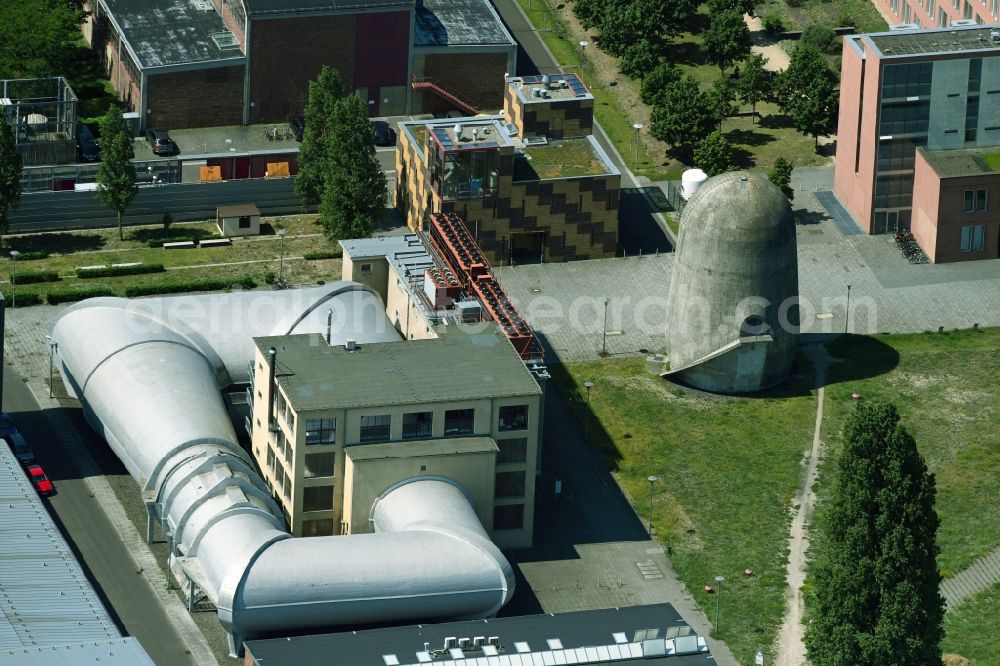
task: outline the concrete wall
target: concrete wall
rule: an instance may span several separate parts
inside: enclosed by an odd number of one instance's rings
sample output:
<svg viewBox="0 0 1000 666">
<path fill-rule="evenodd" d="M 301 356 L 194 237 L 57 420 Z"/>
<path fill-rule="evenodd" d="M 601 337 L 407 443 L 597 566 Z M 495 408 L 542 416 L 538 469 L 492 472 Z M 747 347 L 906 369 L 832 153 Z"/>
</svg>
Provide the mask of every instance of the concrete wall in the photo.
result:
<svg viewBox="0 0 1000 666">
<path fill-rule="evenodd" d="M 354 257 L 344 254 L 342 261 L 342 279 L 358 282 L 371 288 L 378 293 L 383 302 L 387 301 L 388 292 L 389 272 L 388 263 L 385 256 L 367 257 Z"/>
<path fill-rule="evenodd" d="M 414 340 L 431 339 L 438 337 L 431 325 L 425 318 L 418 307 L 411 299 L 403 286 L 393 272 L 389 280 L 387 298 L 385 299 L 387 315 L 406 340 Z"/>
<path fill-rule="evenodd" d="M 233 66 L 158 74 L 150 74 L 147 78 L 147 109 L 151 111 L 146 116 L 145 126 L 172 129 L 193 128 L 211 126 L 238 125 L 242 123 L 242 111 L 245 68 L 242 64 Z"/>
<path fill-rule="evenodd" d="M 503 107 L 504 76 L 507 72 L 509 59 L 509 48 L 502 51 L 467 53 L 459 52 L 431 53 L 415 51 L 413 71 L 416 78 L 430 77 L 477 107 L 481 111 L 496 111 Z M 429 91 L 413 91 L 413 113 L 442 113 L 455 109 L 454 105 Z"/>
</svg>

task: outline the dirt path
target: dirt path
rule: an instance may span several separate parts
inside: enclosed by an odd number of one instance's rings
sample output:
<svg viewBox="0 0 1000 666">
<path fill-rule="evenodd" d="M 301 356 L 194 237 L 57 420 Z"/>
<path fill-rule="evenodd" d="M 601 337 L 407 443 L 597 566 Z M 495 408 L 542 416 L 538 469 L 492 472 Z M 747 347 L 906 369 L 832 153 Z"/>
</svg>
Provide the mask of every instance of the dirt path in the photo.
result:
<svg viewBox="0 0 1000 666">
<path fill-rule="evenodd" d="M 789 555 L 786 572 L 788 587 L 786 613 L 776 640 L 777 654 L 774 664 L 778 666 L 800 666 L 806 662 L 806 654 L 803 638 L 803 621 L 804 603 L 801 590 L 805 578 L 806 554 L 809 542 L 807 528 L 814 508 L 816 497 L 812 489 L 816 480 L 822 444 L 820 435 L 823 415 L 825 393 L 824 386 L 828 357 L 824 347 L 817 345 L 807 349 L 807 354 L 814 363 L 818 386 L 816 411 L 813 440 L 804 476 L 793 505 L 798 507 L 790 528 Z"/>
<path fill-rule="evenodd" d="M 751 33 L 752 44 L 751 51 L 763 55 L 767 60 L 765 68 L 770 71 L 779 72 L 785 70 L 789 65 L 789 56 L 780 45 L 763 30 L 761 18 L 756 16 L 752 17 L 748 14 L 744 14 L 744 20 Z"/>
</svg>

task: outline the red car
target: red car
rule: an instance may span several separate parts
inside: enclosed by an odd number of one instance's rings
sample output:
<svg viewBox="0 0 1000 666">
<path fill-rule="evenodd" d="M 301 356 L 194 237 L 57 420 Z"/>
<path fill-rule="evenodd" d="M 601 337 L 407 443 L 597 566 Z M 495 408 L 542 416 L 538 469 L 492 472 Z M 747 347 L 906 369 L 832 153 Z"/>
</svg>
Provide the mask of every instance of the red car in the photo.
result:
<svg viewBox="0 0 1000 666">
<path fill-rule="evenodd" d="M 45 473 L 42 467 L 38 465 L 28 465 L 26 470 L 30 478 L 38 493 L 43 496 L 49 496 L 55 494 L 55 490 L 54 486 Z"/>
</svg>

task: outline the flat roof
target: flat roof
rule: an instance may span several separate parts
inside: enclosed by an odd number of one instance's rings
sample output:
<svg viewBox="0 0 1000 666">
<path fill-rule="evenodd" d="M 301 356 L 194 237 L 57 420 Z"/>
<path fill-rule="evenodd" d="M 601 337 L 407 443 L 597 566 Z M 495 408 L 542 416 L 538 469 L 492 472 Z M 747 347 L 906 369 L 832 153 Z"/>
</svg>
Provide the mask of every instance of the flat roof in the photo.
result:
<svg viewBox="0 0 1000 666">
<path fill-rule="evenodd" d="M 561 73 L 559 74 L 512 77 L 508 79 L 508 84 L 517 94 L 523 103 L 550 103 L 554 100 L 594 99 L 592 94 L 576 73 Z M 535 94 L 535 90 L 539 90 L 541 94 Z"/>
<path fill-rule="evenodd" d="M 225 60 L 243 59 L 244 55 L 235 37 L 225 25 L 210 0 L 101 0 L 138 59 L 137 65 L 146 68 L 216 61 L 222 66 Z"/>
<path fill-rule="evenodd" d="M 275 154 L 298 153 L 300 145 L 294 138 L 291 130 L 287 123 L 267 123 L 243 126 L 239 125 L 180 129 L 165 128 L 178 147 L 180 157 L 185 159 L 193 156 L 208 157 L 231 157 L 235 155 L 251 153 L 258 154 Z M 141 137 L 134 141 L 135 158 L 139 160 L 176 160 L 177 156 L 161 157 L 154 154 L 146 140 Z M 282 140 L 267 139 L 275 129 Z M 288 139 L 284 138 L 287 130 Z"/>
<path fill-rule="evenodd" d="M 414 47 L 443 46 L 465 46 L 516 45 L 515 41 L 505 27 L 491 4 L 488 0 L 424 0 L 417 4 L 415 15 Z"/>
<path fill-rule="evenodd" d="M 135 637 L 128 637 L 81 643 L 61 645 L 56 648 L 50 646 L 27 648 L 20 650 L 0 651 L 0 663 L 13 664 L 20 666 L 82 666 L 86 665 L 103 666 L 153 666 L 155 664 Z"/>
<path fill-rule="evenodd" d="M 503 662 L 485 659 L 483 650 L 466 650 L 460 659 L 449 660 L 450 655 L 443 650 L 446 638 L 498 637 L 500 655 L 548 655 L 547 663 L 653 664 L 667 666 L 702 666 L 710 661 L 709 652 L 672 656 L 654 656 L 658 642 L 661 647 L 671 628 L 688 627 L 672 605 L 659 604 L 553 614 L 530 615 L 438 624 L 426 624 L 349 632 L 247 641 L 245 647 L 254 664 L 291 663 L 325 663 L 335 656 L 337 663 L 365 666 L 405 665 L 424 662 L 452 666 Z M 533 658 L 526 662 L 523 657 L 516 663 L 543 663 Z M 644 647 L 650 652 L 649 656 L 630 656 L 642 652 Z M 621 657 L 622 649 L 629 650 L 629 656 Z M 641 643 L 644 636 L 648 637 L 649 644 Z M 568 661 L 568 652 L 577 652 Z M 584 652 L 582 659 L 575 655 Z"/>
<path fill-rule="evenodd" d="M 345 256 L 356 259 L 384 257 L 388 258 L 400 255 L 402 259 L 431 260 L 424 245 L 415 234 L 407 233 L 402 235 L 343 240 L 338 241 Z"/>
<path fill-rule="evenodd" d="M 346 455 L 356 461 L 399 458 L 409 458 L 421 456 L 472 453 L 494 453 L 499 451 L 498 446 L 493 438 L 488 436 L 477 437 L 454 437 L 420 440 L 407 440 L 404 447 L 398 442 L 393 442 L 378 444 L 363 444 L 345 447 Z"/>
<path fill-rule="evenodd" d="M 924 54 L 952 53 L 966 51 L 996 50 L 1000 56 L 1000 41 L 991 40 L 991 32 L 1000 30 L 1000 26 L 994 25 L 949 27 L 936 29 L 902 30 L 877 33 L 869 33 L 861 36 L 871 44 L 881 57 L 886 58 Z"/>
<path fill-rule="evenodd" d="M 496 116 L 487 117 L 471 117 L 446 120 L 426 124 L 429 133 L 445 151 L 499 147 L 513 145 L 512 138 Z"/>
<path fill-rule="evenodd" d="M 618 172 L 612 167 L 592 136 L 580 137 L 551 140 L 544 144 L 527 144 L 523 146 L 523 156 L 516 155 L 514 165 L 514 182 L 609 174 Z"/>
<path fill-rule="evenodd" d="M 0 663 L 5 663 L 9 654 L 19 656 L 40 646 L 59 647 L 82 643 L 97 643 L 121 638 L 121 634 L 101 603 L 74 556 L 9 447 L 0 443 Z"/>
<path fill-rule="evenodd" d="M 481 399 L 541 394 L 541 389 L 514 348 L 495 323 L 470 325 L 453 325 L 436 329 L 440 338 L 432 339 L 358 345 L 355 351 L 348 351 L 342 346 L 329 347 L 319 335 L 305 335 L 258 337 L 253 340 L 264 355 L 271 346 L 277 349 L 276 383 L 281 386 L 294 409 L 307 411 Z"/>
<path fill-rule="evenodd" d="M 415 0 L 244 0 L 251 14 L 321 12 L 362 11 L 372 9 L 398 7 L 412 7 Z"/>
<path fill-rule="evenodd" d="M 945 178 L 987 174 L 1000 172 L 1000 147 L 968 149 L 944 150 L 928 150 L 922 147 L 917 148 L 923 154 L 929 164 L 940 177 Z"/>
</svg>

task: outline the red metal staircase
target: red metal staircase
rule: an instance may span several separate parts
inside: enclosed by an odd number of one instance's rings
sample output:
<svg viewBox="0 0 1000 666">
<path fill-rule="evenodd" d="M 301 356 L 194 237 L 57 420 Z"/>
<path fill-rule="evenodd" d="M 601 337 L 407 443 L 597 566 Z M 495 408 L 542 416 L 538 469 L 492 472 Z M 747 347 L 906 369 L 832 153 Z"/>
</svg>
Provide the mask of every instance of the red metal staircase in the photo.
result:
<svg viewBox="0 0 1000 666">
<path fill-rule="evenodd" d="M 415 90 L 428 90 L 471 116 L 479 113 L 479 109 L 470 102 L 462 97 L 458 94 L 435 79 L 428 77 L 420 78 L 414 77 L 410 86 Z"/>
</svg>

